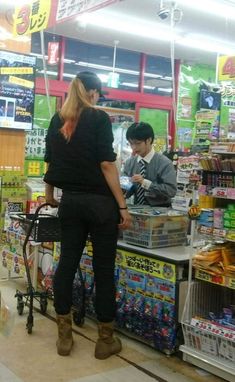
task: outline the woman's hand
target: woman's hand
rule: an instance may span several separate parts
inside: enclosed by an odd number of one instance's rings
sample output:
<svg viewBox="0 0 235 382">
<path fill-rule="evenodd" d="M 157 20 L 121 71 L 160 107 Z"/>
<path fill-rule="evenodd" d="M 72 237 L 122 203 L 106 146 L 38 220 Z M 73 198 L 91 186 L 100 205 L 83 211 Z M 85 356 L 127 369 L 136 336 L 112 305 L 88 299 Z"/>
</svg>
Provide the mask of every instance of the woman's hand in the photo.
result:
<svg viewBox="0 0 235 382">
<path fill-rule="evenodd" d="M 54 197 L 54 187 L 52 185 L 46 184 L 45 187 L 45 195 L 46 203 L 50 204 L 54 207 L 58 207 L 59 203 Z"/>
<path fill-rule="evenodd" d="M 123 230 L 127 229 L 131 226 L 132 218 L 127 209 L 121 209 L 120 212 L 120 225 L 119 223 L 118 227 Z"/>
</svg>

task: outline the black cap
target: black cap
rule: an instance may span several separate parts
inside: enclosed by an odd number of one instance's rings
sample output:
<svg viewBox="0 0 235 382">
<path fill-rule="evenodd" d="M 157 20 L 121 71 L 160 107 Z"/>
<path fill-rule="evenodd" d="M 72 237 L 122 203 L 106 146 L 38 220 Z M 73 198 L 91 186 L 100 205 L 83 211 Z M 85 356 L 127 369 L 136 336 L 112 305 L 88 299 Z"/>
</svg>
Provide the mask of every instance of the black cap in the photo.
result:
<svg viewBox="0 0 235 382">
<path fill-rule="evenodd" d="M 101 96 L 106 93 L 102 92 L 102 84 L 100 79 L 95 73 L 87 71 L 82 71 L 84 72 L 79 72 L 76 77 L 76 78 L 80 79 L 84 86 L 87 91 L 92 90 L 97 90 Z"/>
</svg>

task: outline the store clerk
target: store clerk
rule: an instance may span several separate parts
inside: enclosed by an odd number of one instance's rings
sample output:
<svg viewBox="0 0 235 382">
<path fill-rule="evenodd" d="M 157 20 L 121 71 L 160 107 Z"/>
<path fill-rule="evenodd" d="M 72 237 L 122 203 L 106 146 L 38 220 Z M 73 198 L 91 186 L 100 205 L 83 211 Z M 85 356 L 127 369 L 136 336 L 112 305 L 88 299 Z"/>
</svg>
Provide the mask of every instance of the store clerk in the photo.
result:
<svg viewBox="0 0 235 382">
<path fill-rule="evenodd" d="M 142 122 L 138 123 L 134 123 L 127 129 L 126 138 L 130 145 L 133 151 L 133 155 L 125 162 L 122 175 L 130 177 L 132 182 L 136 185 L 134 193 L 134 204 L 145 204 L 153 206 L 158 206 L 167 207 L 171 206 L 171 198 L 175 196 L 177 190 L 176 173 L 172 162 L 165 156 L 154 151 L 153 145 L 154 137 L 154 133 L 152 127 L 147 123 Z"/>
</svg>

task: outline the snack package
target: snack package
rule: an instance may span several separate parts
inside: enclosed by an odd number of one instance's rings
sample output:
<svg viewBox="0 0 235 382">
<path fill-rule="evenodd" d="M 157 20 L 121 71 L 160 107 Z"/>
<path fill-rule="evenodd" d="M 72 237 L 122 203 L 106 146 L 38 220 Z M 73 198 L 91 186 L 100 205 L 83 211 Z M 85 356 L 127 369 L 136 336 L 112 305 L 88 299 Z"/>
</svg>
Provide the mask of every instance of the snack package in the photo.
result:
<svg viewBox="0 0 235 382">
<path fill-rule="evenodd" d="M 9 308 L 6 304 L 1 296 L 1 291 L 0 293 L 0 334 L 2 334 L 6 336 L 9 335 L 13 326 L 14 321 L 13 316 Z"/>
<path fill-rule="evenodd" d="M 120 185 L 122 190 L 124 194 L 127 199 L 131 197 L 133 195 L 136 186 L 131 182 L 131 178 L 130 178 L 126 176 L 120 176 Z"/>
</svg>

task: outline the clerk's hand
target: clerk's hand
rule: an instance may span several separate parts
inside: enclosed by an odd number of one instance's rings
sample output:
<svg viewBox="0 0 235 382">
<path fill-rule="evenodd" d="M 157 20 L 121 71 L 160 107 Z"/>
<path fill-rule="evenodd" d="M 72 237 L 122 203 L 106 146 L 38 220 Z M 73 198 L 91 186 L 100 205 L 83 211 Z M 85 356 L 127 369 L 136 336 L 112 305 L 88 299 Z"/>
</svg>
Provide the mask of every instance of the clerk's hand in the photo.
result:
<svg viewBox="0 0 235 382">
<path fill-rule="evenodd" d="M 120 222 L 118 226 L 119 228 L 123 230 L 127 229 L 131 226 L 132 218 L 128 211 L 129 210 L 120 210 Z"/>
<path fill-rule="evenodd" d="M 137 183 L 142 184 L 144 179 L 142 175 L 138 174 L 134 174 L 131 179 L 131 180 L 133 183 Z"/>
</svg>

